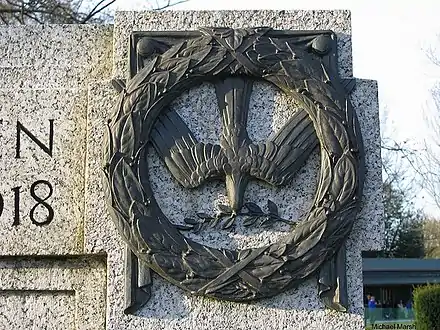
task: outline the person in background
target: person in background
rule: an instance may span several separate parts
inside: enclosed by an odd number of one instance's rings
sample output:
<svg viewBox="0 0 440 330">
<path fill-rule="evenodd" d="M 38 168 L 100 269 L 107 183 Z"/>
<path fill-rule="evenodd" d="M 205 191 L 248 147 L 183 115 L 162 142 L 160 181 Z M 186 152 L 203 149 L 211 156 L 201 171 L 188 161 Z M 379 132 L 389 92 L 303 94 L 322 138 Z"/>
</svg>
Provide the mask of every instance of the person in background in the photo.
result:
<svg viewBox="0 0 440 330">
<path fill-rule="evenodd" d="M 411 300 L 408 300 L 406 306 L 406 317 L 408 318 L 412 318 L 412 304 Z"/>
<path fill-rule="evenodd" d="M 404 306 L 403 300 L 400 300 L 397 306 L 398 308 L 398 317 L 396 318 L 400 319 L 405 317 L 406 319 L 406 313 L 407 315 L 405 304 Z"/>
<path fill-rule="evenodd" d="M 371 298 L 371 293 L 367 293 L 367 294 L 364 300 L 365 312 L 365 321 L 366 323 L 368 319 L 369 321 L 369 310 L 368 305 Z"/>
<path fill-rule="evenodd" d="M 364 304 L 367 306 L 371 298 L 371 293 L 367 293 L 366 298 L 366 300 L 364 300 Z"/>
<path fill-rule="evenodd" d="M 373 324 L 375 323 L 376 319 L 376 310 L 377 304 L 374 296 L 371 296 L 369 301 L 368 303 L 368 307 L 370 323 Z"/>
</svg>

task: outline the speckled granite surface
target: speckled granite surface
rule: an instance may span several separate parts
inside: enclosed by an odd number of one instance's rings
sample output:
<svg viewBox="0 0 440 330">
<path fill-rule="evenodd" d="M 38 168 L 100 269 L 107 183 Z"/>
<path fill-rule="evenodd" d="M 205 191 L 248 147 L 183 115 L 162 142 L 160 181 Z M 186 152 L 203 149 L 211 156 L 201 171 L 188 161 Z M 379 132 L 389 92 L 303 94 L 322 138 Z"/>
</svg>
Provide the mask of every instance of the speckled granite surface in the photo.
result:
<svg viewBox="0 0 440 330">
<path fill-rule="evenodd" d="M 109 79 L 111 75 L 113 26 L 36 25 L 28 26 L 0 26 L 0 195 L 0 233 L 3 239 L 0 248 L 0 329 L 10 330 L 47 329 L 104 329 L 106 313 L 106 256 L 69 258 L 65 255 L 83 254 L 84 236 L 83 220 L 84 212 L 87 99 L 87 84 L 98 79 Z M 39 222 L 44 222 L 49 214 L 48 210 L 30 195 L 31 185 L 40 180 L 46 180 L 53 188 L 53 193 L 48 199 L 49 188 L 44 184 L 36 185 L 35 196 L 45 200 L 54 212 L 53 221 L 41 227 L 31 222 L 31 212 L 34 207 L 33 220 Z M 21 139 L 20 158 L 16 158 L 18 120 L 45 148 L 50 149 L 50 120 L 53 120 L 53 145 L 51 156 L 22 130 L 20 134 Z M 13 226 L 15 215 L 19 216 L 17 224 Z M 12 189 L 19 187 L 19 197 Z"/>
<path fill-rule="evenodd" d="M 339 73 L 345 77 L 352 76 L 351 29 L 350 12 L 346 10 L 280 10 L 276 11 L 264 10 L 245 10 L 243 11 L 166 11 L 156 12 L 152 11 L 142 12 L 117 12 L 115 16 L 114 45 L 114 59 L 113 74 L 117 77 L 125 77 L 127 73 L 128 42 L 131 31 L 176 31 L 195 30 L 199 27 L 210 26 L 231 27 L 236 28 L 269 26 L 275 29 L 308 30 L 333 30 L 338 36 L 338 63 Z"/>
<path fill-rule="evenodd" d="M 151 301 L 135 316 L 122 315 L 124 299 L 120 289 L 124 284 L 122 257 L 123 245 L 120 239 L 113 236 L 114 230 L 111 225 L 104 228 L 94 216 L 94 211 L 105 216 L 105 211 L 95 207 L 86 207 L 86 249 L 93 251 L 107 251 L 109 259 L 108 325 L 108 329 L 135 329 L 139 328 L 156 329 L 348 329 L 363 329 L 361 249 L 375 249 L 381 246 L 382 226 L 379 219 L 383 210 L 380 201 L 381 174 L 377 90 L 377 85 L 374 81 L 358 80 L 358 84 L 351 97 L 360 120 L 367 153 L 366 161 L 368 169 L 364 194 L 364 206 L 347 245 L 347 269 L 350 310 L 348 314 L 338 314 L 324 309 L 317 296 L 317 285 L 315 280 L 311 280 L 294 289 L 273 298 L 249 304 L 224 302 L 198 297 L 193 297 L 155 276 Z M 126 72 L 128 34 L 134 30 L 190 30 L 202 26 L 270 26 L 281 29 L 333 29 L 339 36 L 339 72 L 344 78 L 352 75 L 350 14 L 345 11 L 323 12 L 265 12 L 246 11 L 242 12 L 202 12 L 118 13 L 115 24 L 114 45 L 115 49 L 114 76 L 124 77 Z M 224 185 L 220 183 L 211 183 L 199 189 L 188 191 L 176 184 L 154 152 L 150 148 L 149 161 L 149 172 L 155 196 L 165 214 L 178 223 L 183 217 L 202 210 L 208 212 L 212 210 L 216 202 L 225 199 Z M 269 198 L 277 203 L 283 215 L 290 218 L 297 218 L 306 210 L 313 197 L 319 165 L 319 155 L 313 155 L 305 167 L 288 186 L 276 189 L 257 183 L 250 184 L 246 191 L 245 200 L 264 204 Z M 197 137 L 205 141 L 218 142 L 220 123 L 213 86 L 204 84 L 183 94 L 173 105 Z M 263 140 L 287 120 L 295 108 L 295 104 L 269 86 L 262 83 L 256 85 L 252 94 L 248 128 L 251 138 L 257 141 Z M 199 235 L 187 234 L 195 240 L 212 246 L 238 248 L 263 245 L 278 239 L 284 232 L 282 226 L 273 230 L 245 229 L 239 225 L 231 231 L 208 230 Z M 99 151 L 98 145 L 103 131 L 98 129 L 104 124 L 103 104 L 112 104 L 116 97 L 107 84 L 91 86 L 88 134 L 88 186 L 99 187 L 99 182 L 95 181 L 98 170 L 91 165 Z M 89 200 L 100 200 L 103 195 L 95 195 Z M 96 235 L 101 227 L 107 236 Z M 100 239 L 88 239 L 89 235 Z M 378 233 L 372 238 L 370 232 Z M 100 189 L 93 188 L 94 193 Z"/>
<path fill-rule="evenodd" d="M 93 84 L 89 90 L 88 154 L 86 188 L 85 248 L 87 253 L 107 252 L 109 273 L 108 312 L 110 329 L 118 329 L 121 324 L 128 329 L 144 328 L 161 329 L 194 329 L 226 328 L 255 329 L 265 327 L 269 329 L 363 329 L 362 276 L 361 250 L 380 248 L 383 228 L 379 218 L 382 212 L 380 184 L 381 180 L 377 96 L 377 84 L 373 81 L 357 79 L 357 86 L 352 95 L 353 103 L 358 114 L 366 146 L 366 163 L 368 169 L 364 191 L 363 206 L 347 244 L 347 271 L 350 302 L 350 314 L 338 314 L 325 310 L 317 295 L 317 285 L 315 280 L 310 280 L 299 287 L 273 298 L 250 304 L 224 302 L 191 296 L 156 276 L 153 285 L 153 298 L 138 316 L 123 316 L 124 296 L 120 289 L 124 286 L 123 261 L 123 244 L 108 216 L 103 203 L 97 205 L 96 201 L 104 198 L 101 187 L 101 164 L 99 159 L 104 123 L 113 109 L 108 105 L 116 103 L 117 96 L 108 83 Z M 155 196 L 165 214 L 175 222 L 181 221 L 184 216 L 191 215 L 200 210 L 212 212 L 215 202 L 224 199 L 225 188 L 223 183 L 211 183 L 205 187 L 188 192 L 176 183 L 151 147 L 149 174 Z M 255 182 L 247 188 L 245 199 L 263 204 L 269 199 L 276 201 L 284 217 L 295 218 L 307 209 L 313 198 L 316 182 L 316 175 L 319 170 L 318 155 L 314 155 L 289 185 L 282 188 L 272 188 Z M 215 94 L 211 85 L 205 84 L 183 94 L 173 105 L 197 136 L 207 141 L 216 142 L 218 137 Z M 283 95 L 278 94 L 273 88 L 259 83 L 252 94 L 250 121 L 264 123 L 257 129 L 250 129 L 250 135 L 257 140 L 265 138 L 268 134 L 288 117 Z M 188 234 L 192 239 L 211 246 L 239 248 L 263 245 L 276 240 L 286 233 L 281 226 L 274 230 L 248 229 L 239 225 L 231 231 L 208 229 L 199 234 Z M 199 121 L 197 113 L 204 113 L 204 123 Z M 105 106 L 109 114 L 103 114 Z M 371 232 L 378 233 L 372 237 Z"/>
<path fill-rule="evenodd" d="M 110 76 L 112 61 L 112 46 L 113 26 L 109 25 L 0 25 L 0 48 L 2 52 L 0 58 L 0 88 L 76 88 L 81 87 L 86 90 L 88 82 L 98 79 L 103 79 Z"/>
<path fill-rule="evenodd" d="M 4 202 L 4 208 L 0 220 L 0 235 L 9 243 L 0 245 L 0 255 L 24 255 L 73 254 L 82 252 L 82 221 L 84 210 L 84 165 L 87 98 L 87 91 L 83 89 L 14 89 L 0 89 L 0 139 L 2 147 L 0 153 L 0 189 Z M 47 225 L 41 226 L 31 221 L 30 213 L 37 202 L 31 195 L 31 185 L 40 180 L 46 181 L 53 187 L 53 194 L 49 197 L 50 189 L 46 183 L 36 185 L 36 196 L 46 200 L 47 204 L 54 210 L 53 220 Z M 24 132 L 20 131 L 20 158 L 16 158 L 17 142 L 17 120 L 47 148 L 49 148 L 50 120 L 53 120 L 53 145 L 52 156 L 46 152 Z M 35 210 L 32 218 L 39 223 L 46 222 L 49 213 L 46 207 L 39 205 Z M 20 186 L 19 204 L 15 201 L 16 194 L 12 189 Z M 16 215 L 19 215 L 19 225 L 12 226 Z M 15 212 L 17 206 L 20 212 Z"/>
<path fill-rule="evenodd" d="M 87 83 L 100 79 L 109 79 L 111 74 L 113 26 L 56 25 L 10 26 L 0 25 L 0 128 L 0 189 L 4 206 L 0 213 L 0 234 L 7 243 L 0 246 L 0 255 L 50 255 L 77 254 L 83 252 L 84 183 L 86 142 Z M 53 219 L 48 225 L 39 226 L 31 221 L 31 211 L 38 203 L 30 194 L 31 185 L 39 180 L 47 181 L 53 187 L 53 194 L 48 198 L 50 188 L 45 184 L 36 185 L 36 196 L 45 200 L 54 211 Z M 20 134 L 21 149 L 20 158 L 16 158 L 18 120 L 47 149 L 50 145 L 50 120 L 53 120 L 53 145 L 51 156 L 22 130 Z M 48 209 L 40 204 L 35 208 L 33 219 L 37 222 L 44 222 L 49 214 Z M 12 189 L 21 186 L 17 204 L 17 194 Z M 19 219 L 19 225 L 12 226 L 16 215 Z"/>
<path fill-rule="evenodd" d="M 122 77 L 126 75 L 128 37 L 133 30 L 192 30 L 200 26 L 271 26 L 278 29 L 332 29 L 338 34 L 339 74 L 344 77 L 352 76 L 350 13 L 335 11 L 145 12 L 121 12 L 117 14 L 113 34 L 111 26 L 101 27 L 50 26 L 46 27 L 0 27 L 0 49 L 6 49 L 8 56 L 0 58 L 0 95 L 4 104 L 0 106 L 0 138 L 7 146 L 1 150 L 1 191 L 8 205 L 0 219 L 0 231 L 8 243 L 1 247 L 0 255 L 35 254 L 107 254 L 107 267 L 100 261 L 92 266 L 82 267 L 84 260 L 76 259 L 57 263 L 50 258 L 18 262 L 11 259 L 0 263 L 0 305 L 8 304 L 18 313 L 0 313 L 0 328 L 13 329 L 36 327 L 86 329 L 308 329 L 363 329 L 361 250 L 380 249 L 383 233 L 381 195 L 381 174 L 377 86 L 374 81 L 359 80 L 350 97 L 358 114 L 365 145 L 367 170 L 362 209 L 347 243 L 347 270 L 350 313 L 340 314 L 326 310 L 318 299 L 316 280 L 310 280 L 296 288 L 275 297 L 254 303 L 233 303 L 191 296 L 154 275 L 153 296 L 149 303 L 135 316 L 124 315 L 124 245 L 106 211 L 101 184 L 101 153 L 104 125 L 117 99 L 117 95 L 110 85 L 112 62 L 114 76 Z M 187 191 L 174 182 L 153 150 L 149 155 L 151 180 L 155 196 L 165 214 L 178 223 L 185 216 L 203 210 L 209 213 L 217 202 L 225 199 L 223 183 L 211 183 L 200 189 Z M 314 154 L 303 169 L 287 187 L 273 188 L 257 183 L 250 184 L 244 199 L 264 205 L 268 198 L 278 203 L 282 216 L 295 219 L 305 212 L 313 197 L 319 168 L 319 154 Z M 296 108 L 295 103 L 269 85 L 257 83 L 253 92 L 249 117 L 249 136 L 256 141 L 262 141 L 285 122 Z M 218 141 L 220 124 L 214 90 L 208 83 L 181 94 L 173 105 L 199 139 L 212 142 Z M 23 195 L 23 226 L 11 229 L 13 188 L 21 184 L 25 192 L 32 180 L 50 179 L 57 185 L 50 200 L 60 221 L 40 229 L 25 223 L 33 200 Z M 239 225 L 231 231 L 209 230 L 197 235 L 189 234 L 194 240 L 215 246 L 236 248 L 260 246 L 276 240 L 287 230 L 281 226 L 268 230 L 246 229 Z M 61 126 L 55 125 L 54 158 L 48 157 L 32 142 L 23 138 L 23 151 L 26 161 L 14 160 L 13 140 L 17 118 L 22 121 L 45 143 L 48 119 L 60 120 Z M 30 315 L 27 306 L 40 303 L 41 308 Z M 57 323 L 53 320 L 55 312 L 62 314 Z M 27 315 L 36 316 L 34 323 L 26 319 Z M 34 40 L 34 44 L 24 42 L 25 37 Z M 113 38 L 114 62 L 111 56 Z"/>
<path fill-rule="evenodd" d="M 106 265 L 104 256 L 93 256 L 95 257 L 51 258 L 45 258 L 23 257 L 15 259 L 9 258 L 0 260 L 0 329 L 8 330 L 51 329 L 66 329 L 96 330 L 105 328 L 106 292 Z"/>
</svg>

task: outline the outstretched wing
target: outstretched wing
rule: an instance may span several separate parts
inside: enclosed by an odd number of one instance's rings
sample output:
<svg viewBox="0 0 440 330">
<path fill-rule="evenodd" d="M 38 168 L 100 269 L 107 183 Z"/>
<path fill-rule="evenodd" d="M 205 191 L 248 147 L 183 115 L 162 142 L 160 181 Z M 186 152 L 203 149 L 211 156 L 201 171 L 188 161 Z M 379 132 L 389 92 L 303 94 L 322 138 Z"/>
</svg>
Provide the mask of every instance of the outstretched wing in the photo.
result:
<svg viewBox="0 0 440 330">
<path fill-rule="evenodd" d="M 265 143 L 257 144 L 253 144 L 249 146 L 250 150 L 251 165 L 250 174 L 255 177 L 274 185 L 282 185 L 292 178 L 295 173 L 302 167 L 310 155 L 318 144 L 318 140 L 314 128 L 313 124 L 306 111 L 300 109 L 292 116 L 282 129 Z"/>
<path fill-rule="evenodd" d="M 208 178 L 218 176 L 223 173 L 223 165 L 227 162 L 219 145 L 201 143 L 197 141 L 185 123 L 176 111 L 169 111 L 159 116 L 150 136 L 152 143 L 159 155 L 164 161 L 172 175 L 186 188 L 193 188 L 198 186 Z"/>
</svg>

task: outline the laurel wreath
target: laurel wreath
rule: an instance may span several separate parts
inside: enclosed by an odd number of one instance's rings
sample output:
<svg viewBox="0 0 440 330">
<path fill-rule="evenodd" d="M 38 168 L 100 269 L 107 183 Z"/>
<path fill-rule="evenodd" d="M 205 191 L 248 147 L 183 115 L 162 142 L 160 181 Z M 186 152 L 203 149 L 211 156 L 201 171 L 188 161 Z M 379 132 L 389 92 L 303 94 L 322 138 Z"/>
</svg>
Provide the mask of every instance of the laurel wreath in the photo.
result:
<svg viewBox="0 0 440 330">
<path fill-rule="evenodd" d="M 231 39 L 225 31 L 218 32 L 214 29 L 201 29 L 201 37 L 180 43 L 152 60 L 130 80 L 121 95 L 113 117 L 108 123 L 108 134 L 104 144 L 104 185 L 109 211 L 120 233 L 133 252 L 154 271 L 172 283 L 195 294 L 236 301 L 250 300 L 274 295 L 295 285 L 316 272 L 324 263 L 332 258 L 344 242 L 352 227 L 362 193 L 363 177 L 362 142 L 356 117 L 342 87 L 337 79 L 330 79 L 331 75 L 327 68 L 307 54 L 295 53 L 287 46 L 275 45 L 266 35 L 269 29 L 235 30 L 235 37 Z M 285 238 L 273 244 L 259 248 L 239 250 L 217 249 L 199 244 L 187 238 L 167 219 L 158 206 L 149 183 L 145 153 L 151 129 L 162 110 L 184 91 L 204 81 L 211 81 L 229 75 L 242 75 L 270 82 L 301 103 L 313 122 L 320 144 L 321 166 L 319 181 L 313 204 L 309 212 Z"/>
</svg>

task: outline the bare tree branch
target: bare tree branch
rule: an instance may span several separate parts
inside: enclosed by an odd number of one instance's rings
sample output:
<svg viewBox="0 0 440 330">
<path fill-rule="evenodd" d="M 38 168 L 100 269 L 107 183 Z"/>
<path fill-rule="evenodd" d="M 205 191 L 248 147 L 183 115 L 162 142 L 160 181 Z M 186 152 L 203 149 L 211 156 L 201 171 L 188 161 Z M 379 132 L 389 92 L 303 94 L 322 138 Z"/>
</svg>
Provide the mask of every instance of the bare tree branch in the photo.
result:
<svg viewBox="0 0 440 330">
<path fill-rule="evenodd" d="M 79 0 L 0 0 L 0 24 L 14 24 L 57 23 L 68 24 L 103 23 L 111 21 L 113 13 L 111 9 L 117 0 L 91 0 L 87 1 Z M 186 0 L 168 0 L 164 3 L 156 0 L 156 5 L 151 9 L 160 10 L 188 1 Z"/>
<path fill-rule="evenodd" d="M 187 2 L 189 0 L 180 0 L 175 2 L 171 2 L 171 0 L 168 0 L 165 5 L 160 6 L 157 0 L 156 3 L 156 8 L 153 9 L 155 10 L 162 10 L 179 4 Z"/>
<path fill-rule="evenodd" d="M 86 23 L 93 17 L 100 13 L 107 8 L 117 1 L 115 0 L 108 1 L 105 5 L 106 0 L 101 0 L 90 12 L 82 21 L 81 23 Z"/>
</svg>

